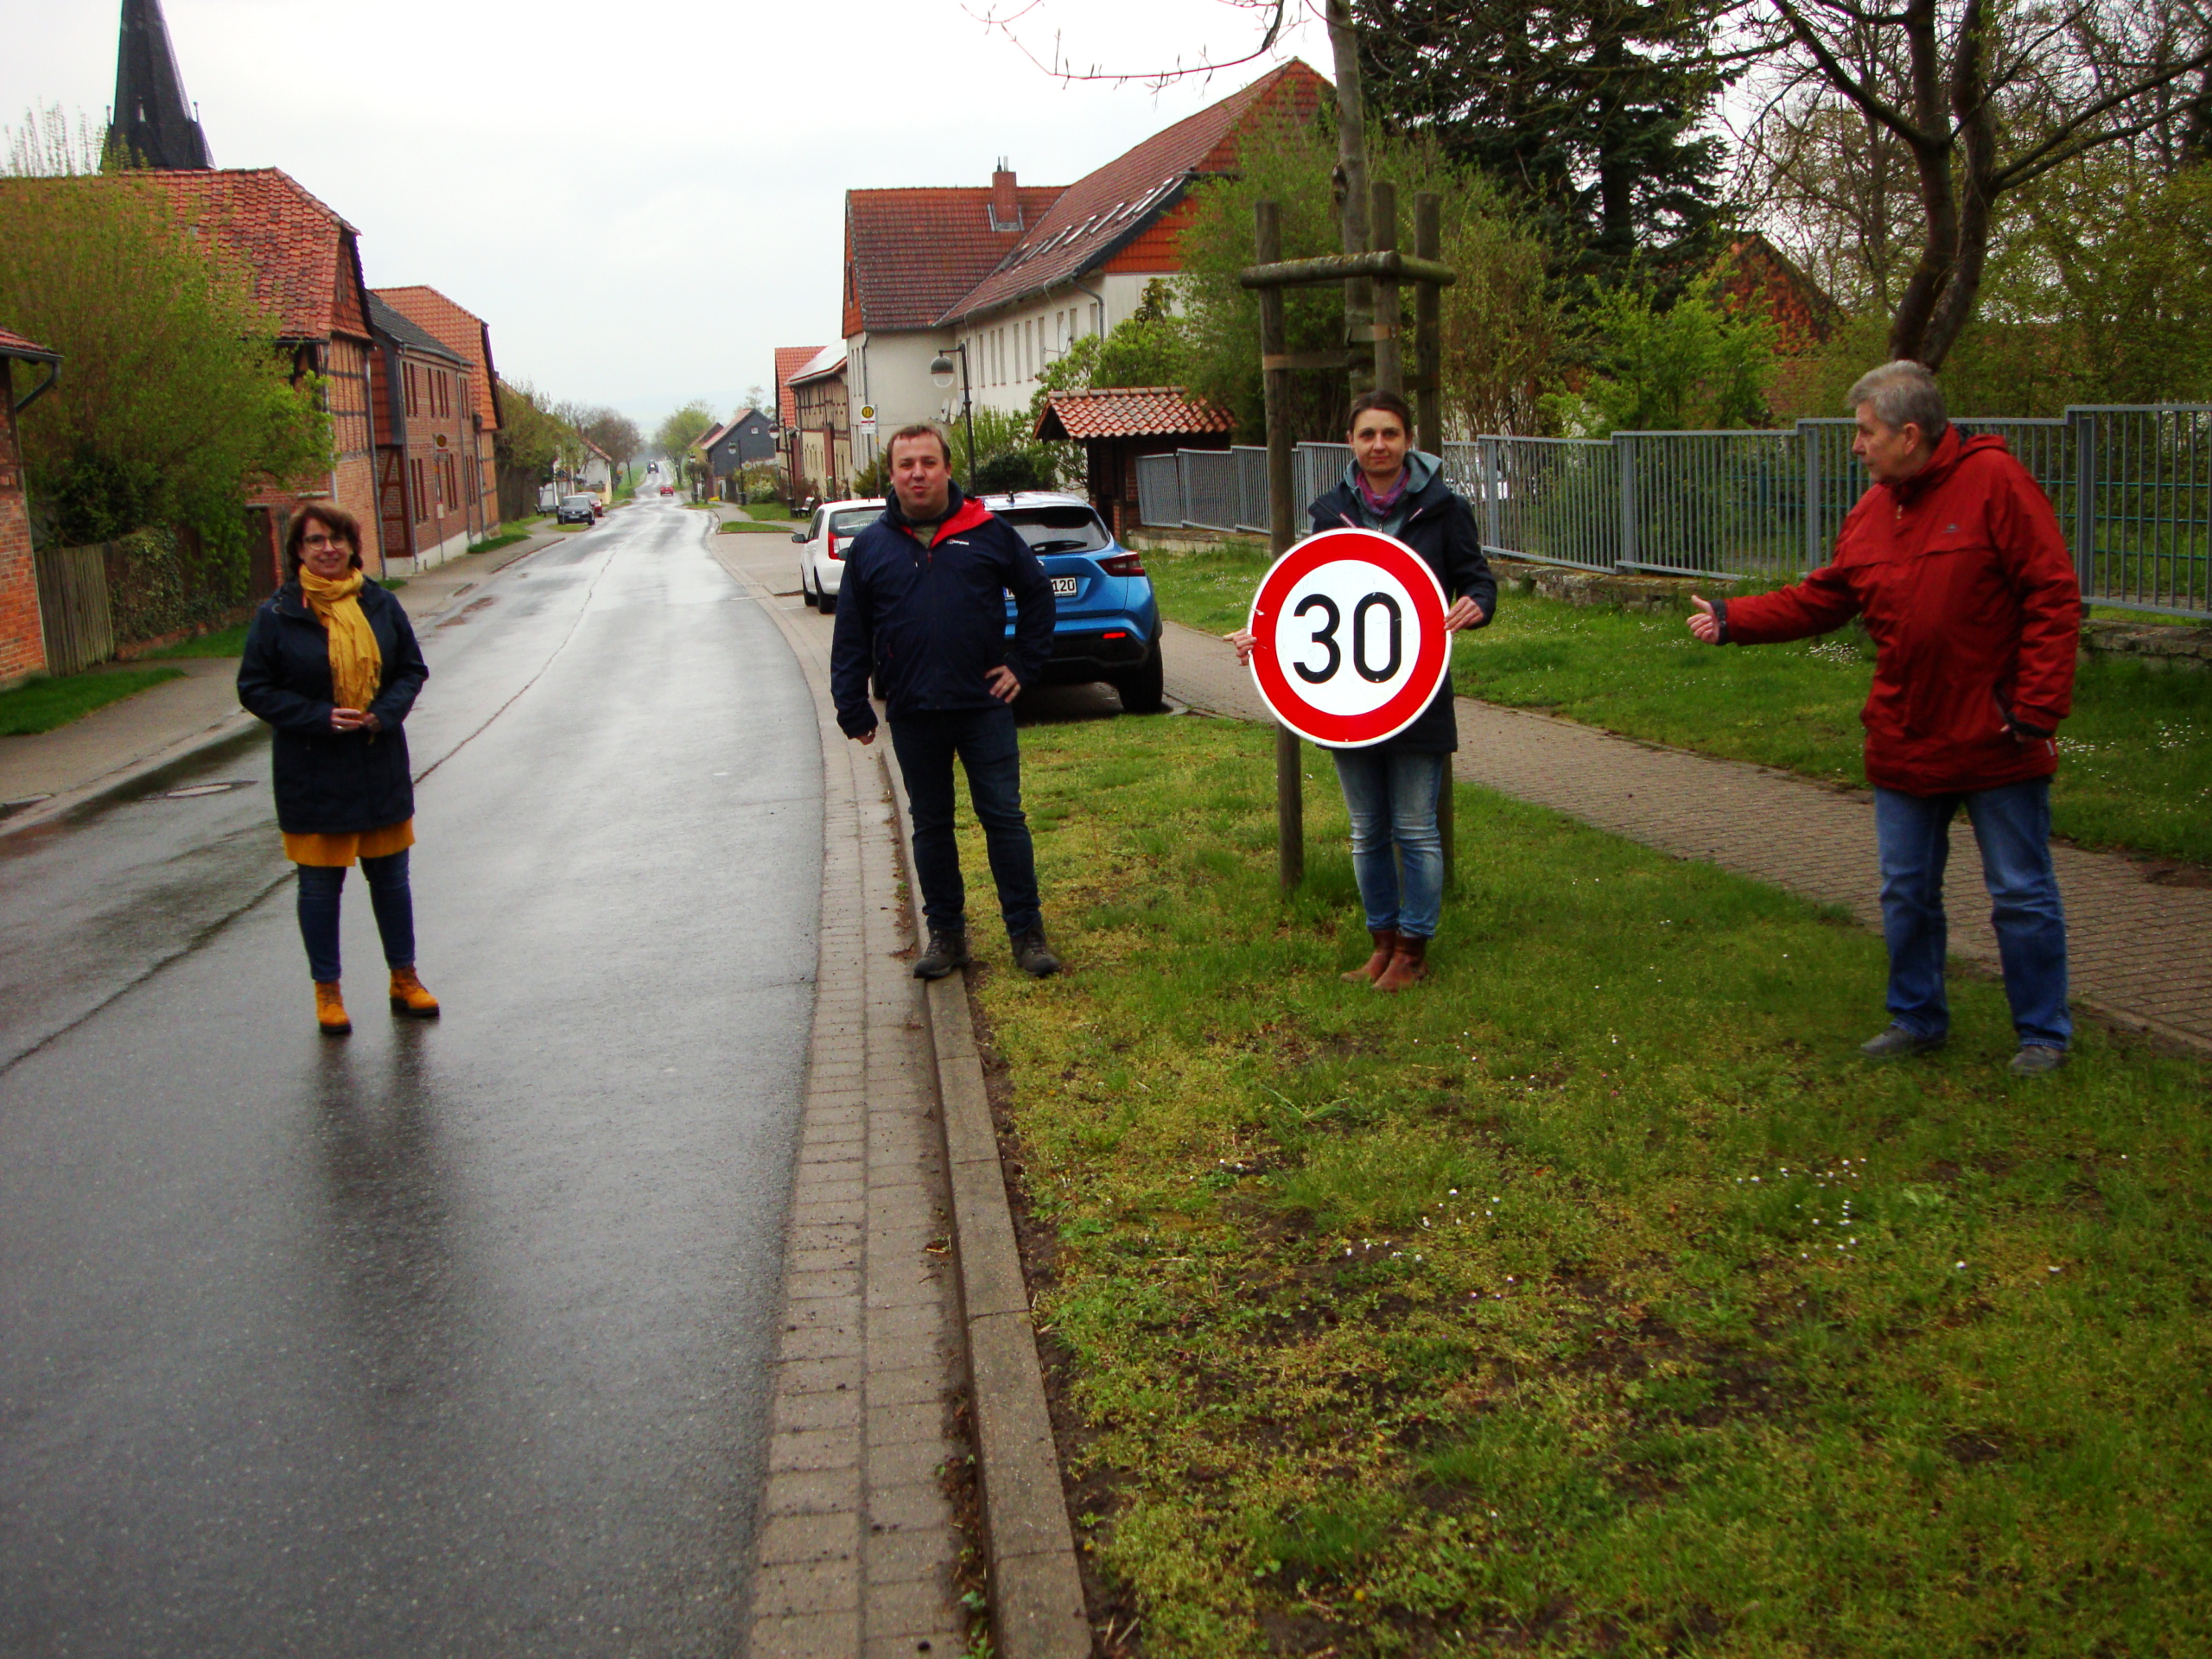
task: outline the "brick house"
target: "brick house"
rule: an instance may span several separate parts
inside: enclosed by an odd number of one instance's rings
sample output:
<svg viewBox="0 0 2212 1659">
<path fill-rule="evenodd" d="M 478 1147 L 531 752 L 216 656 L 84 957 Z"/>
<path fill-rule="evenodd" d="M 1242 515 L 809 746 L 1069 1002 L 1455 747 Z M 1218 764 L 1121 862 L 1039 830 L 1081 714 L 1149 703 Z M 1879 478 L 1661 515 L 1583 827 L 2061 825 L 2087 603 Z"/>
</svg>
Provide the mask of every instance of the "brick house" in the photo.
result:
<svg viewBox="0 0 2212 1659">
<path fill-rule="evenodd" d="M 1802 408 L 1808 389 L 1818 376 L 1820 353 L 1844 318 L 1843 308 L 1813 278 L 1763 235 L 1755 233 L 1732 242 L 1712 269 L 1722 306 L 1731 311 L 1763 316 L 1773 325 L 1777 372 L 1767 391 L 1767 404 L 1774 414 L 1785 417 Z"/>
<path fill-rule="evenodd" d="M 849 406 L 848 359 L 842 343 L 834 342 L 820 350 L 790 381 L 795 404 L 799 469 L 791 488 L 795 498 L 841 499 L 846 495 L 854 467 Z"/>
<path fill-rule="evenodd" d="M 504 418 L 487 322 L 432 287 L 415 285 L 372 289 L 374 296 L 467 362 L 472 411 L 470 458 L 479 534 L 496 534 L 500 525 L 495 447 Z"/>
<path fill-rule="evenodd" d="M 48 669 L 36 572 L 17 429 L 18 411 L 52 384 L 60 361 L 60 354 L 0 327 L 0 690 L 10 688 Z M 14 388 L 19 362 L 47 371 L 44 380 L 34 382 L 19 404 Z"/>
<path fill-rule="evenodd" d="M 379 416 L 377 471 L 379 528 L 386 569 L 408 573 L 430 569 L 464 551 L 486 527 L 469 360 L 371 293 L 365 303 L 377 349 L 372 362 L 372 384 Z"/>
<path fill-rule="evenodd" d="M 819 346 L 811 347 L 776 347 L 773 355 L 773 391 L 779 434 L 778 461 L 785 474 L 787 496 L 795 499 L 804 493 L 795 486 L 800 476 L 796 397 L 790 386 L 790 379 L 823 349 Z"/>
<path fill-rule="evenodd" d="M 1194 213 L 1193 184 L 1234 171 L 1242 145 L 1287 123 L 1309 122 L 1332 92 L 1325 79 L 1294 59 L 1204 111 L 1183 119 L 1067 187 L 1023 188 L 1002 162 L 988 188 L 849 191 L 843 306 L 853 398 L 876 407 L 880 433 L 913 419 L 946 419 L 959 408 L 959 387 L 943 392 L 928 378 L 928 361 L 957 343 L 966 344 L 971 399 L 981 406 L 1027 412 L 1044 368 L 1084 335 L 1106 333 L 1135 310 L 1149 282 L 1181 271 L 1179 238 Z M 874 445 L 863 438 L 855 448 L 861 465 L 874 459 Z"/>
<path fill-rule="evenodd" d="M 281 572 L 279 550 L 291 514 L 308 500 L 331 500 L 361 520 L 364 565 L 372 575 L 385 571 L 376 481 L 376 426 L 370 372 L 377 346 L 370 330 L 356 229 L 280 169 L 185 169 L 138 170 L 129 176 L 159 188 L 178 222 L 240 266 L 292 362 L 295 377 L 324 376 L 324 401 L 332 418 L 335 464 L 328 474 L 265 489 L 247 502 L 257 522 L 254 592 L 267 592 Z"/>
</svg>

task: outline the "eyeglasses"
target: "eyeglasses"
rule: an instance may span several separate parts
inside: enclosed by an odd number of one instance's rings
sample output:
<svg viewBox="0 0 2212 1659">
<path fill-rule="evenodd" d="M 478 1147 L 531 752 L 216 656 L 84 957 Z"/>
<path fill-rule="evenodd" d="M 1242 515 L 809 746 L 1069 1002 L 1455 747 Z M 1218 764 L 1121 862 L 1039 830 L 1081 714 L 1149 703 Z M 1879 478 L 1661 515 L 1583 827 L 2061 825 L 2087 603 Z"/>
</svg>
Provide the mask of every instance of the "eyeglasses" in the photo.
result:
<svg viewBox="0 0 2212 1659">
<path fill-rule="evenodd" d="M 351 544 L 344 537 L 334 537 L 320 534 L 310 534 L 303 538 L 302 544 L 304 550 L 320 551 L 339 549 L 351 550 Z"/>
</svg>

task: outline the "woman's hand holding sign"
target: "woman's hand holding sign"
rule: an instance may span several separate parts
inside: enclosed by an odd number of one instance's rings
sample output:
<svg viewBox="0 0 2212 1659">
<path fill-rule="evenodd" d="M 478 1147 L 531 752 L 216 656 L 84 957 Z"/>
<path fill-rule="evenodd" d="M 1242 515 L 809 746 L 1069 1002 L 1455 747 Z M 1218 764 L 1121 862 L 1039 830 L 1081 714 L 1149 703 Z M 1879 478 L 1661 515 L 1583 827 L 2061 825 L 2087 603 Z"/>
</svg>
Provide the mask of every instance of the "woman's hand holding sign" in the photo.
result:
<svg viewBox="0 0 2212 1659">
<path fill-rule="evenodd" d="M 1481 625 L 1484 613 L 1472 598 L 1462 596 L 1453 604 L 1445 618 L 1444 627 L 1447 633 Z M 1249 665 L 1251 656 L 1258 643 L 1256 635 L 1247 626 L 1221 636 L 1236 649 L 1240 665 Z"/>
</svg>

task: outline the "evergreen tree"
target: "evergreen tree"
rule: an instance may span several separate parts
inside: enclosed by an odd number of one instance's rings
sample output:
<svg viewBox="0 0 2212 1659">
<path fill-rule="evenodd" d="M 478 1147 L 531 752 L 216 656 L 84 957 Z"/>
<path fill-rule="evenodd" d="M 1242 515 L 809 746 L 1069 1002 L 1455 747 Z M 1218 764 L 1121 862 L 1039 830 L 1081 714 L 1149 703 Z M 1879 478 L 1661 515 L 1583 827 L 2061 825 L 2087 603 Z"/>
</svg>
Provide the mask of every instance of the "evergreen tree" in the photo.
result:
<svg viewBox="0 0 2212 1659">
<path fill-rule="evenodd" d="M 1686 276 L 1709 259 L 1719 226 L 1722 148 L 1717 137 L 1692 136 L 1726 79 L 1709 52 L 1716 13 L 1701 0 L 1353 0 L 1370 105 L 1386 131 L 1430 134 L 1451 160 L 1478 168 L 1529 202 L 1568 268 L 1610 284 L 1625 276 L 1631 263 Z"/>
</svg>

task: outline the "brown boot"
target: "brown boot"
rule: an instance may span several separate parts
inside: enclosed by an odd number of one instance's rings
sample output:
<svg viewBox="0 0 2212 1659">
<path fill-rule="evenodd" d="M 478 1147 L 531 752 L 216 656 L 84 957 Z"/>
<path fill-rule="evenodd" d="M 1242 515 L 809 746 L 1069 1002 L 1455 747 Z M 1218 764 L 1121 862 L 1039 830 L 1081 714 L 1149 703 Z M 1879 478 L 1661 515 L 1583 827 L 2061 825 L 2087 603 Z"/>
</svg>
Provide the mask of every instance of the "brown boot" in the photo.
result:
<svg viewBox="0 0 2212 1659">
<path fill-rule="evenodd" d="M 435 998 L 423 987 L 413 966 L 391 969 L 389 995 L 391 1012 L 427 1019 L 438 1017 L 441 1007 Z"/>
<path fill-rule="evenodd" d="M 1370 929 L 1375 948 L 1374 953 L 1363 966 L 1339 976 L 1346 982 L 1367 982 L 1371 983 L 1378 979 L 1389 966 L 1399 943 L 1399 937 L 1395 929 Z"/>
<path fill-rule="evenodd" d="M 315 982 L 315 986 L 318 1026 L 323 1035 L 334 1036 L 349 1034 L 353 1027 L 342 1001 L 340 983 L 336 982 Z"/>
<path fill-rule="evenodd" d="M 1427 977 L 1429 973 L 1424 958 L 1429 941 L 1424 938 L 1400 935 L 1392 957 L 1387 968 L 1375 982 L 1375 988 L 1382 992 L 1394 994 Z"/>
</svg>

